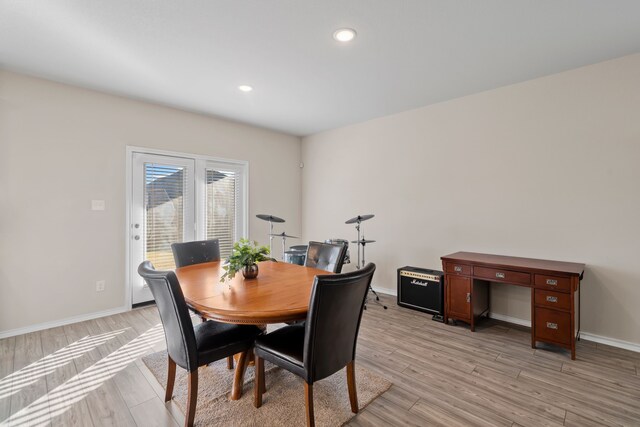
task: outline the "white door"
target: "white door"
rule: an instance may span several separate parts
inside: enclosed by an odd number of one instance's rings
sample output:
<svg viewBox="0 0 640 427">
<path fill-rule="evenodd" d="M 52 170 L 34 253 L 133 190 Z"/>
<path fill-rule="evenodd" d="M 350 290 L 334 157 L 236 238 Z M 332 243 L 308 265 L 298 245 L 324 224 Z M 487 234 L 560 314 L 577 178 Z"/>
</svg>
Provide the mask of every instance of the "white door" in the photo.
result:
<svg viewBox="0 0 640 427">
<path fill-rule="evenodd" d="M 190 241 L 195 239 L 195 202 L 194 179 L 195 159 L 139 153 L 134 152 L 132 160 L 132 194 L 130 218 L 130 280 L 132 292 L 132 305 L 154 300 L 147 286 L 137 272 L 138 265 L 145 260 L 151 261 L 157 270 L 169 270 L 175 268 L 171 247 L 174 242 Z"/>
</svg>

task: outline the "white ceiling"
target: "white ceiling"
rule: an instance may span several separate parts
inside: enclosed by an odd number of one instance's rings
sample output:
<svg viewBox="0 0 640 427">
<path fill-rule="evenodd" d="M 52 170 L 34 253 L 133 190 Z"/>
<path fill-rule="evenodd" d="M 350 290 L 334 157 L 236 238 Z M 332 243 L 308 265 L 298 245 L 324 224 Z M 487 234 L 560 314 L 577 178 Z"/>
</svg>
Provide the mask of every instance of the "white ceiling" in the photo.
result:
<svg viewBox="0 0 640 427">
<path fill-rule="evenodd" d="M 490 89 L 640 51 L 640 0 L 470 0 L 197 0 L 0 0 L 0 67 L 99 90 L 241 121 L 298 135 L 305 135 Z M 331 38 L 334 30 L 341 27 L 355 27 L 359 36 L 348 45 L 341 45 Z M 249 94 L 237 91 L 238 84 L 250 84 L 256 89 Z"/>
</svg>

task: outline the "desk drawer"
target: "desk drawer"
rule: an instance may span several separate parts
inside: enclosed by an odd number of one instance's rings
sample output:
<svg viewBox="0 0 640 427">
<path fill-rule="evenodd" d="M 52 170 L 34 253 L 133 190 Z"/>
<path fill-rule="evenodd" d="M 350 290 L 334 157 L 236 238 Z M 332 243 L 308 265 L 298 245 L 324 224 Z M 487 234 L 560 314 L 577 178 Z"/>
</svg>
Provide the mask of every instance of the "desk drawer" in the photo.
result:
<svg viewBox="0 0 640 427">
<path fill-rule="evenodd" d="M 540 289 L 535 289 L 535 305 L 564 310 L 570 310 L 571 306 L 570 294 L 551 291 Z"/>
<path fill-rule="evenodd" d="M 571 345 L 571 313 L 565 312 L 539 307 L 535 307 L 535 339 L 539 341 Z"/>
<path fill-rule="evenodd" d="M 566 277 L 560 277 L 535 274 L 535 287 L 537 288 L 555 290 L 560 291 L 569 292 L 571 288 L 571 279 Z"/>
<path fill-rule="evenodd" d="M 530 285 L 531 279 L 531 275 L 527 273 L 516 272 L 512 271 L 497 269 L 482 267 L 474 267 L 473 272 L 474 276 L 492 281 L 526 285 Z"/>
<path fill-rule="evenodd" d="M 450 273 L 464 275 L 470 275 L 471 273 L 471 266 L 457 263 L 447 262 L 445 264 L 445 271 L 446 273 Z"/>
</svg>

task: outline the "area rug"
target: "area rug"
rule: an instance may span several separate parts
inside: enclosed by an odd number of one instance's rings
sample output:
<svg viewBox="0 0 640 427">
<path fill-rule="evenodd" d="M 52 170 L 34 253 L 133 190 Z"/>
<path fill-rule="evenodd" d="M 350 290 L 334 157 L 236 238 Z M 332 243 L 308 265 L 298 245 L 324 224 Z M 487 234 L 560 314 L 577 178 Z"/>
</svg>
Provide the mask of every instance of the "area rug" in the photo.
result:
<svg viewBox="0 0 640 427">
<path fill-rule="evenodd" d="M 263 406 L 258 409 L 253 406 L 254 367 L 248 367 L 246 372 L 242 398 L 236 401 L 230 401 L 229 396 L 233 379 L 233 371 L 228 369 L 225 359 L 199 369 L 199 386 L 195 425 L 200 426 L 222 425 L 227 426 L 306 426 L 303 380 L 284 370 L 265 362 L 265 375 L 267 391 L 263 396 Z M 346 380 L 346 371 L 343 369 L 335 374 L 314 384 L 314 400 L 315 420 L 317 426 L 339 426 L 349 421 L 354 415 L 350 409 Z M 360 410 L 388 389 L 392 385 L 389 381 L 356 364 L 356 383 Z M 167 355 L 165 350 L 145 356 L 142 360 L 162 386 L 166 387 L 167 363 Z M 178 407 L 184 412 L 187 398 L 187 372 L 177 367 L 173 398 Z"/>
</svg>

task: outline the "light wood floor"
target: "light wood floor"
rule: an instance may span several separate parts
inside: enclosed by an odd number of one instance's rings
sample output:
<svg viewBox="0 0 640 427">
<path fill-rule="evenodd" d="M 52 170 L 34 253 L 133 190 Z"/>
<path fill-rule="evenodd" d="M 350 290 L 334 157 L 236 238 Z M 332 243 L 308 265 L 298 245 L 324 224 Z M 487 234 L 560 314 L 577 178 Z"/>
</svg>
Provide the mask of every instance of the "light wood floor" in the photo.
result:
<svg viewBox="0 0 640 427">
<path fill-rule="evenodd" d="M 579 343 L 575 362 L 562 350 L 531 350 L 528 330 L 486 320 L 473 335 L 466 326 L 448 326 L 432 321 L 428 315 L 397 307 L 393 298 L 383 297 L 389 311 L 371 304 L 364 315 L 359 341 L 357 363 L 390 379 L 394 385 L 349 422 L 351 426 L 379 426 L 383 425 L 424 426 L 428 425 L 543 426 L 640 425 L 640 354 L 583 341 Z M 0 340 L 0 425 L 109 425 L 126 426 L 181 425 L 184 419 L 174 403 L 164 406 L 161 398 L 163 391 L 140 360 L 142 354 L 163 349 L 164 341 L 156 308 L 150 307 L 118 315 Z"/>
</svg>

